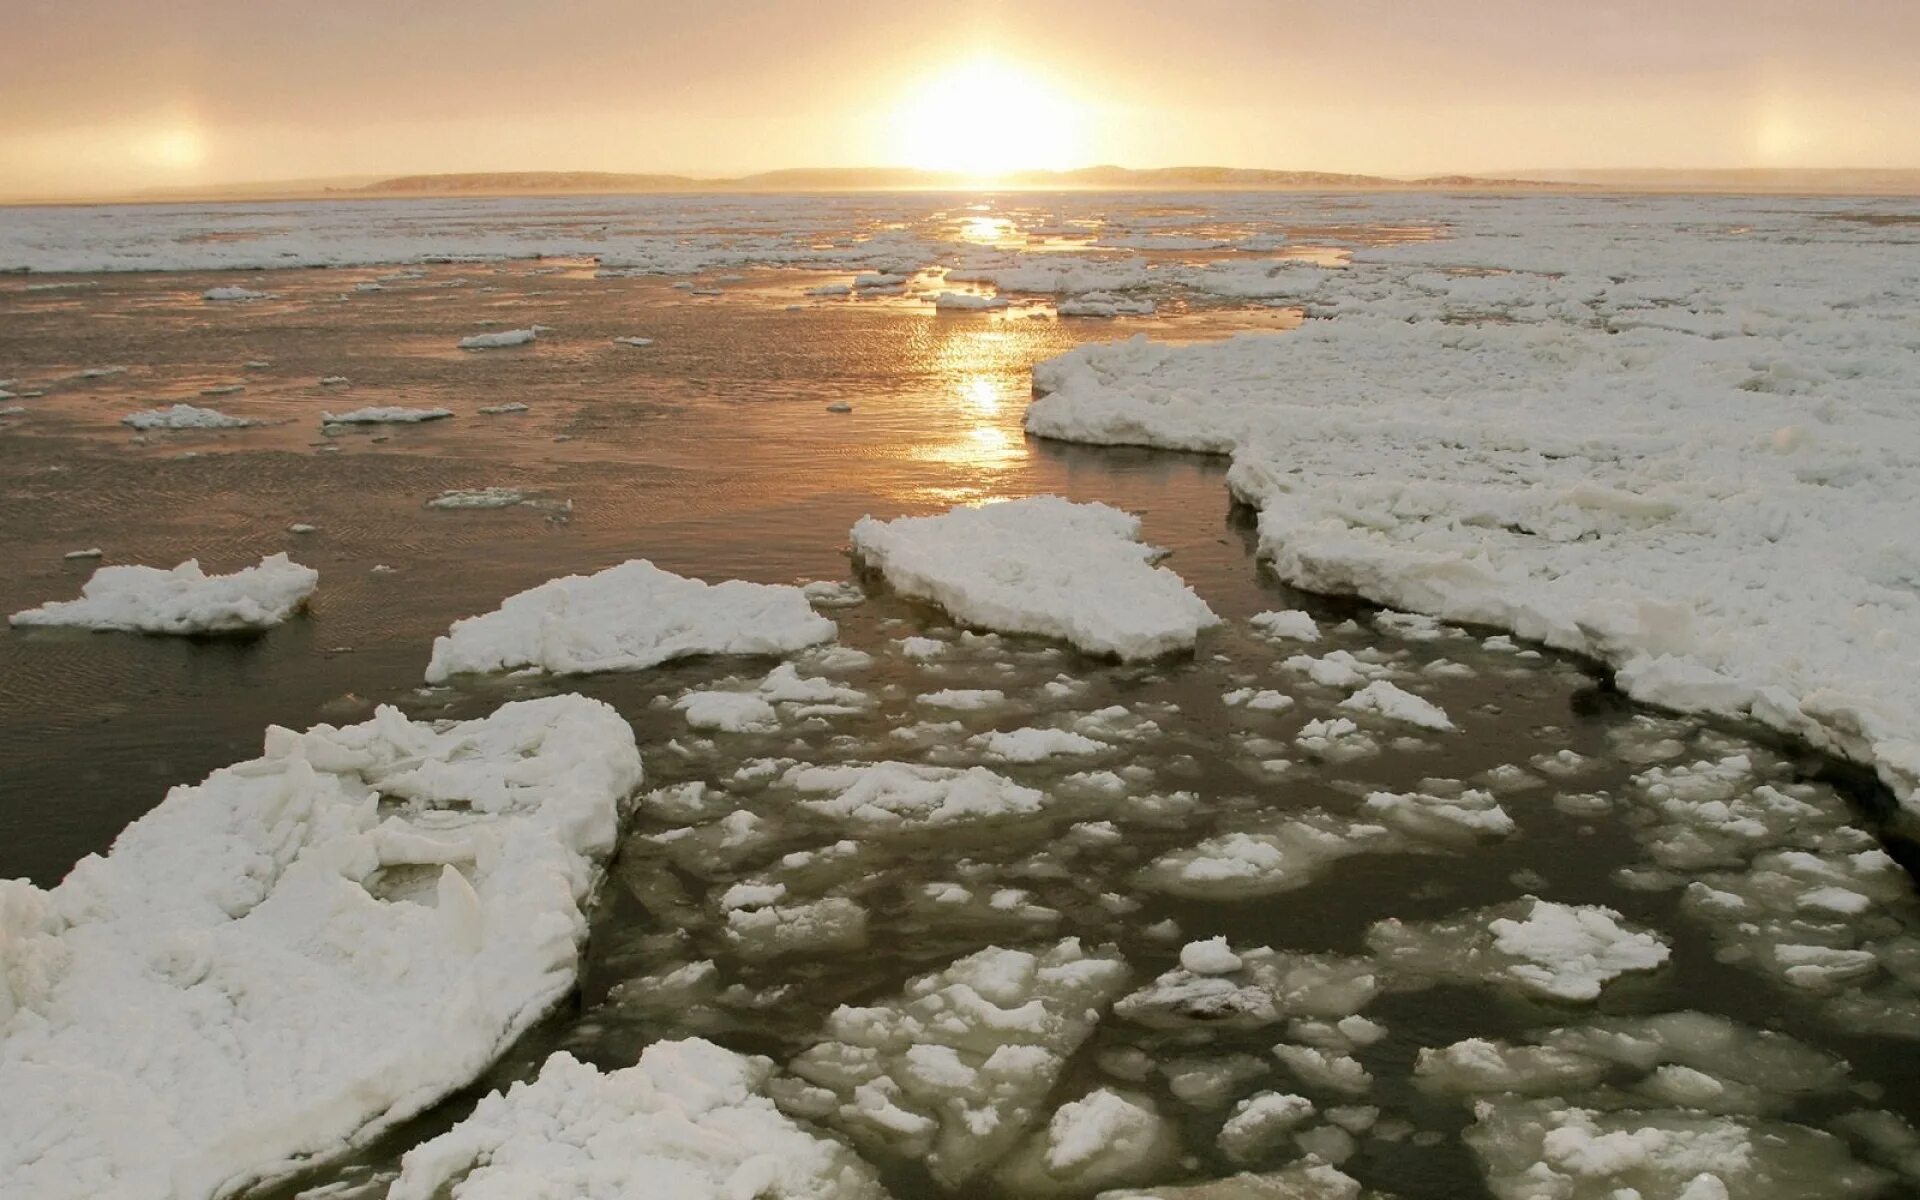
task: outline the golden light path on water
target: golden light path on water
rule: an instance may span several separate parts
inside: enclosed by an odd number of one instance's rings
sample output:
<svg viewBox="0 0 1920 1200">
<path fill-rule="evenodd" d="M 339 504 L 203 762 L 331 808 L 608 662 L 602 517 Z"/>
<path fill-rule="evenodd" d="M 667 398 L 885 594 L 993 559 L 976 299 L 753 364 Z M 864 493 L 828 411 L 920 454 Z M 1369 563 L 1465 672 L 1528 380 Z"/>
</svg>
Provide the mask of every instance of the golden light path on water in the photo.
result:
<svg viewBox="0 0 1920 1200">
<path fill-rule="evenodd" d="M 945 435 L 912 451 L 913 460 L 946 467 L 946 482 L 936 487 L 915 489 L 912 500 L 944 504 L 976 504 L 1005 497 L 1009 491 L 1002 485 L 1009 474 L 1025 468 L 1030 454 L 1018 423 L 1020 406 L 1013 389 L 1025 380 L 1024 340 L 1007 327 L 1014 318 L 993 318 L 986 326 L 943 331 L 933 353 L 933 367 L 939 383 L 938 418 Z"/>
</svg>

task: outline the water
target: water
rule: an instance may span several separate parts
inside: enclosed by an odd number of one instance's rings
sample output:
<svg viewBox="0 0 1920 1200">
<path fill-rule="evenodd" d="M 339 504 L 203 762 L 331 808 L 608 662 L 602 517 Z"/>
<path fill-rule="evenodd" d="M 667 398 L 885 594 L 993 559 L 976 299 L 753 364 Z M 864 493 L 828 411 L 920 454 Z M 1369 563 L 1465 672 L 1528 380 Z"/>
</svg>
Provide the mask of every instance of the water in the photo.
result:
<svg viewBox="0 0 1920 1200">
<path fill-rule="evenodd" d="M 1620 738 L 1677 738 L 1684 762 L 1743 749 L 1836 815 L 1872 825 L 1885 799 L 1855 773 L 1757 732 L 1682 720 L 1654 730 L 1585 663 L 1482 646 L 1485 629 L 1411 641 L 1380 630 L 1366 605 L 1294 593 L 1263 576 L 1212 458 L 1030 442 L 1019 430 L 1031 363 L 1092 337 L 1198 338 L 1291 322 L 1283 309 L 1202 308 L 1150 324 L 927 313 L 903 302 L 810 303 L 815 273 L 753 272 L 717 297 L 692 297 L 652 278 L 596 279 L 585 263 L 442 266 L 340 299 L 384 270 L 96 277 L 84 290 L 0 293 L 0 373 L 48 393 L 0 435 L 0 524 L 12 569 L 0 581 L 5 612 L 74 593 L 94 565 L 60 555 L 98 544 L 112 561 L 233 567 L 284 548 L 323 575 L 312 614 L 255 639 L 161 639 L 37 630 L 0 636 L 0 872 L 50 884 L 178 783 L 257 752 L 263 725 L 350 720 L 390 702 L 419 717 L 476 715 L 504 698 L 563 688 L 607 699 L 635 724 L 652 787 L 727 779 L 748 759 L 967 761 L 965 737 L 1122 705 L 1159 727 L 1103 757 L 995 769 L 1068 798 L 1077 770 L 1134 767 L 1137 791 L 1193 794 L 1162 814 L 1071 798 L 1043 818 L 972 832 L 863 838 L 858 875 L 794 882 L 854 899 L 868 914 L 864 944 L 760 960 L 727 939 L 712 899 L 787 854 L 858 836 L 765 787 L 739 786 L 735 799 L 764 818 L 765 836 L 738 851 L 670 834 L 686 822 L 643 810 L 626 838 L 599 908 L 578 994 L 473 1087 L 344 1161 L 261 1194 L 361 1183 L 374 1195 L 404 1148 L 452 1123 L 485 1090 L 530 1075 L 553 1048 L 614 1068 L 656 1039 L 697 1035 L 784 1061 L 810 1045 L 835 1004 L 884 1001 L 908 979 L 989 944 L 1040 944 L 1065 935 L 1119 946 L 1139 985 L 1171 966 L 1189 937 L 1355 956 L 1378 919 L 1431 920 L 1532 892 L 1563 903 L 1605 904 L 1673 942 L 1668 968 L 1609 987 L 1599 1007 L 1610 1014 L 1703 1009 L 1783 1032 L 1849 1059 L 1855 1092 L 1801 1099 L 1785 1115 L 1816 1125 L 1854 1106 L 1920 1115 L 1911 1041 L 1861 1032 L 1718 954 L 1709 927 L 1682 912 L 1678 890 L 1625 887 L 1620 870 L 1648 863 L 1645 828 Z M 1125 667 L 1024 638 L 965 644 L 942 614 L 870 587 L 866 602 L 830 613 L 873 665 L 840 677 L 876 700 L 867 710 L 765 735 L 694 736 L 661 700 L 774 664 L 703 660 L 636 675 L 418 691 L 431 640 L 451 622 L 545 579 L 642 556 L 681 574 L 774 581 L 847 577 L 846 532 L 855 520 L 1048 491 L 1140 512 L 1147 536 L 1228 623 L 1189 661 Z M 1308 809 L 1352 814 L 1365 792 L 1463 780 L 1565 748 L 1591 761 L 1578 778 L 1501 794 L 1519 833 L 1461 853 L 1361 855 L 1335 863 L 1305 888 L 1257 899 L 1184 900 L 1143 887 L 1138 871 L 1161 853 Z M 1418 1049 L 1581 1020 L 1587 1010 L 1448 984 L 1387 994 L 1366 1010 L 1390 1035 L 1358 1055 L 1379 1081 L 1363 1101 L 1440 1140 L 1364 1138 L 1346 1169 L 1372 1186 L 1422 1198 L 1486 1196 L 1475 1161 L 1457 1138 L 1469 1112 L 1411 1084 Z M 1291 744 L 1305 721 L 1338 715 L 1342 691 L 1310 687 L 1280 661 L 1304 648 L 1254 636 L 1248 616 L 1304 607 L 1335 633 L 1309 651 L 1373 655 L 1463 726 L 1347 762 L 1317 762 Z M 1246 1054 L 1270 1066 L 1234 1093 L 1293 1088 L 1267 1052 L 1281 1032 L 1166 1033 L 1108 1018 L 1070 1065 L 1057 1097 L 1103 1082 L 1115 1051 L 1139 1047 L 1155 1061 Z M 233 432 L 133 436 L 115 423 L 124 412 L 181 400 L 284 424 Z M 632 981 L 705 958 L 760 1003 L 647 1004 Z M 1179 1102 L 1161 1072 L 1138 1084 L 1182 1125 L 1194 1177 L 1231 1171 L 1211 1140 L 1226 1109 Z M 445 405 L 453 421 L 322 435 L 317 413 L 372 404 Z M 928 907 L 921 890 L 957 880 L 981 896 L 1016 888 L 1049 917 Z M 443 489 L 515 486 L 551 503 L 489 511 L 427 510 Z M 452 349 L 460 335 L 536 322 L 553 328 L 532 348 L 475 354 Z M 991 687 L 1010 699 L 989 711 L 932 714 L 915 701 L 927 689 Z M 1220 696 L 1247 683 L 1295 695 L 1294 709 L 1268 714 L 1222 707 Z M 234 282 L 276 291 L 273 302 L 215 310 L 197 298 L 205 287 Z M 881 1160 L 897 1196 L 944 1194 L 915 1163 Z M 915 633 L 955 642 L 949 654 L 914 664 L 893 643 Z M 1105 818 L 1126 833 L 1113 845 L 1078 845 L 1068 827 Z M 1608 794 L 1612 807 L 1576 816 L 1550 802 L 1558 791 Z M 964 726 L 903 743 L 894 731 L 928 718 Z M 1886 914 L 1907 935 L 1920 926 L 1911 894 Z M 487 417 L 473 410 L 510 400 L 529 412 Z M 1040 689 L 1062 675 L 1077 689 L 1060 701 Z M 79 371 L 108 364 L 128 371 L 84 380 Z M 984 1175 L 961 1194 L 997 1194 Z"/>
</svg>

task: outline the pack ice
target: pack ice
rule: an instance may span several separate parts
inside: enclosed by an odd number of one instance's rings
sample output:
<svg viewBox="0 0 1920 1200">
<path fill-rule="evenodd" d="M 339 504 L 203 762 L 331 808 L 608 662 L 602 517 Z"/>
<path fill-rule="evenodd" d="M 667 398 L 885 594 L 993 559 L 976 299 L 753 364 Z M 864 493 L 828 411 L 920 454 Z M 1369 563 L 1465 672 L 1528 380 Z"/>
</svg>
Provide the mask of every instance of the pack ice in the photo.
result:
<svg viewBox="0 0 1920 1200">
<path fill-rule="evenodd" d="M 800 588 L 731 580 L 712 585 L 662 570 L 646 560 L 631 560 L 591 575 L 558 578 L 508 598 L 496 611 L 458 621 L 435 641 L 425 680 L 438 684 L 455 674 L 537 669 L 559 674 L 644 669 L 679 657 L 704 654 L 785 654 L 834 638 L 835 624 L 815 613 Z"/>
<path fill-rule="evenodd" d="M 168 570 L 136 565 L 106 566 L 98 569 L 83 587 L 80 599 L 53 602 L 14 614 L 8 619 L 13 626 L 64 626 L 155 634 L 221 633 L 263 629 L 279 624 L 304 607 L 318 585 L 318 572 L 278 553 L 255 565 L 227 575 L 207 575 L 195 559 Z"/>
<path fill-rule="evenodd" d="M 1920 416 L 1909 401 L 1920 383 L 1910 311 L 1920 285 L 1906 260 L 1800 217 L 1751 240 L 1719 237 L 1670 213 L 1630 223 L 1570 204 L 1456 214 L 1450 239 L 1356 251 L 1348 269 L 1314 272 L 1308 321 L 1298 330 L 1180 348 L 1134 340 L 1081 347 L 1036 366 L 1029 432 L 1076 442 L 1141 445 L 1232 454 L 1231 490 L 1259 511 L 1260 552 L 1287 582 L 1455 620 L 1483 623 L 1609 662 L 1630 695 L 1674 709 L 1751 717 L 1874 767 L 1909 802 L 1920 778 L 1920 597 Z"/>
<path fill-rule="evenodd" d="M 1200 631 L 1219 623 L 1209 607 L 1174 573 L 1153 564 L 1157 551 L 1139 541 L 1140 519 L 1100 503 L 1074 503 L 1055 496 L 1042 496 L 884 522 L 867 516 L 852 528 L 853 552 L 903 595 L 938 603 L 960 622 L 1002 632 L 1062 638 L 1085 652 L 1144 660 L 1192 648 Z"/>
<path fill-rule="evenodd" d="M 262 757 L 219 770 L 197 785 L 179 787 L 120 835 L 108 856 L 84 858 L 60 885 L 45 892 L 22 881 L 0 882 L 0 1180 L 0 1194 L 49 1200 L 210 1198 L 346 1148 L 463 1086 L 573 985 L 587 902 L 616 837 L 621 805 L 642 774 L 631 730 L 610 706 L 575 695 L 507 704 L 488 717 L 437 728 L 385 708 L 359 726 L 268 730 Z"/>
</svg>

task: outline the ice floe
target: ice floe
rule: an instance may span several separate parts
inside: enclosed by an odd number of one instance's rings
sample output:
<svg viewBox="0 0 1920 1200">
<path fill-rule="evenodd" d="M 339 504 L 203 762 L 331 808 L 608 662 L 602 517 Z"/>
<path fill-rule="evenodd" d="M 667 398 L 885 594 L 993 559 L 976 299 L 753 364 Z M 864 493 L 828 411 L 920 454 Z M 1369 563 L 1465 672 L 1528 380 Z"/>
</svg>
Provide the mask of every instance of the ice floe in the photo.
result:
<svg viewBox="0 0 1920 1200">
<path fill-rule="evenodd" d="M 965 1182 L 1002 1159 L 1044 1114 L 1043 1104 L 1073 1053 L 1092 1031 L 1100 1012 L 1125 984 L 1127 969 L 1115 956 L 1087 951 L 1073 938 L 1036 951 L 988 947 L 909 983 L 901 996 L 869 1006 L 844 1006 L 832 1013 L 820 1041 L 790 1061 L 793 1085 L 776 1088 L 775 1097 L 788 1112 L 819 1120 L 847 1133 L 863 1148 L 886 1159 L 922 1159 L 935 1178 L 950 1186 Z M 1067 1141 L 1077 1123 L 1069 1118 L 1059 1133 Z"/>
<path fill-rule="evenodd" d="M 706 654 L 787 654 L 835 637 L 835 624 L 815 613 L 800 588 L 731 580 L 712 585 L 662 570 L 646 560 L 631 560 L 591 575 L 562 577 L 510 597 L 494 612 L 461 620 L 435 642 L 425 677 L 429 683 L 443 682 L 452 675 L 533 668 L 559 674 L 641 669 L 684 656 Z"/>
<path fill-rule="evenodd" d="M 961 622 L 1004 632 L 1061 637 L 1084 651 L 1130 659 L 1152 658 L 1192 647 L 1200 631 L 1219 622 L 1206 604 L 1172 572 L 1154 565 L 1155 550 L 1139 541 L 1140 519 L 1099 503 L 1076 504 L 1051 495 L 952 510 L 944 515 L 883 521 L 864 517 L 852 530 L 853 551 L 902 594 L 938 603 Z"/>
<path fill-rule="evenodd" d="M 933 306 L 938 311 L 980 311 L 1004 309 L 1010 305 L 1010 300 L 1005 297 L 953 292 L 942 292 L 934 297 Z"/>
<path fill-rule="evenodd" d="M 1032 817 L 1044 811 L 1046 795 L 980 766 L 962 769 L 894 762 L 858 764 L 792 766 L 780 782 L 801 797 L 799 802 L 810 811 L 856 827 L 880 831 Z"/>
<path fill-rule="evenodd" d="M 323 425 L 376 424 L 407 424 L 438 420 L 453 417 L 452 411 L 441 407 L 415 408 L 400 406 L 370 406 L 338 414 L 323 411 L 321 419 Z"/>
<path fill-rule="evenodd" d="M 1027 429 L 1048 437 L 1232 453 L 1231 489 L 1260 512 L 1260 550 L 1286 581 L 1318 591 L 1344 591 L 1440 618 L 1504 626 L 1525 637 L 1607 660 L 1630 695 L 1673 708 L 1750 716 L 1872 765 L 1904 797 L 1920 777 L 1920 675 L 1900 667 L 1899 646 L 1920 643 L 1920 611 L 1905 584 L 1915 570 L 1910 540 L 1920 427 L 1891 398 L 1912 391 L 1911 355 L 1857 355 L 1857 337 L 1895 337 L 1884 305 L 1847 322 L 1816 319 L 1728 283 L 1727 307 L 1758 306 L 1744 328 L 1715 319 L 1699 332 L 1539 321 L 1471 323 L 1370 313 L 1364 305 L 1282 335 L 1246 335 L 1218 345 L 1168 348 L 1141 340 L 1084 347 L 1037 366 Z"/>
<path fill-rule="evenodd" d="M 1417 925 L 1391 919 L 1376 923 L 1368 932 L 1368 942 L 1384 969 L 1395 972 L 1395 979 L 1420 977 L 1501 984 L 1554 1000 L 1583 1001 L 1596 999 L 1605 985 L 1624 974 L 1656 970 L 1669 959 L 1670 949 L 1659 935 L 1627 926 L 1618 912 L 1602 906 L 1577 906 L 1531 898 Z"/>
<path fill-rule="evenodd" d="M 8 619 L 13 626 L 63 626 L 157 634 L 225 633 L 263 629 L 280 624 L 304 607 L 318 586 L 318 572 L 290 560 L 285 554 L 274 554 L 254 566 L 226 575 L 207 575 L 195 559 L 169 569 L 132 565 L 105 566 L 96 570 L 76 600 L 53 602 L 14 614 Z"/>
<path fill-rule="evenodd" d="M 477 350 L 512 347 L 527 344 L 536 340 L 538 332 L 534 327 L 470 335 L 461 339 L 457 348 L 469 350 Z"/>
<path fill-rule="evenodd" d="M 59 886 L 44 892 L 21 881 L 0 883 L 0 1122 L 0 1193 L 48 1199 L 117 1196 L 213 1197 L 345 1149 L 463 1086 L 571 987 L 599 864 L 614 846 L 621 802 L 641 777 L 631 729 L 608 705 L 569 695 L 506 705 L 488 717 L 436 729 L 386 708 L 360 726 L 268 731 L 264 755 L 178 788 L 121 834 L 108 856 L 84 858 Z"/>
<path fill-rule="evenodd" d="M 619 1200 L 644 1193 L 680 1200 L 735 1200 L 747 1189 L 768 1200 L 884 1200 L 886 1194 L 870 1169 L 846 1145 L 783 1116 L 764 1092 L 773 1065 L 768 1059 L 741 1055 L 699 1039 L 654 1043 L 632 1066 L 604 1073 L 561 1052 L 549 1057 L 536 1079 L 488 1096 L 455 1128 L 408 1151 L 389 1200 L 429 1200 L 448 1193 L 477 1200 L 492 1196 L 522 1200 Z"/>
<path fill-rule="evenodd" d="M 173 429 L 218 429 L 247 427 L 257 423 L 253 420 L 235 417 L 211 408 L 182 403 L 133 413 L 121 418 L 121 423 L 138 430 Z"/>
</svg>

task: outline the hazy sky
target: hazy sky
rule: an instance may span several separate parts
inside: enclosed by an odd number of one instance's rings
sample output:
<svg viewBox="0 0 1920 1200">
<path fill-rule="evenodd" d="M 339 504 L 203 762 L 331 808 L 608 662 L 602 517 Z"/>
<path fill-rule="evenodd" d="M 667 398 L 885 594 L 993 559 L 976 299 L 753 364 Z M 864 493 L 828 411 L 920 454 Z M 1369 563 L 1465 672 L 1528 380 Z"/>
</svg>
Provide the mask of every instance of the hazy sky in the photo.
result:
<svg viewBox="0 0 1920 1200">
<path fill-rule="evenodd" d="M 60 193 L 182 184 L 430 171 L 572 169 L 726 174 L 797 165 L 1047 166 L 1217 164 L 1400 174 L 1549 167 L 1814 165 L 1920 167 L 1920 0 L 1479 0 L 1448 5 L 1427 0 L 1036 0 L 929 3 L 918 0 L 547 0 L 8 0 L 0 99 L 0 194 Z"/>
</svg>

